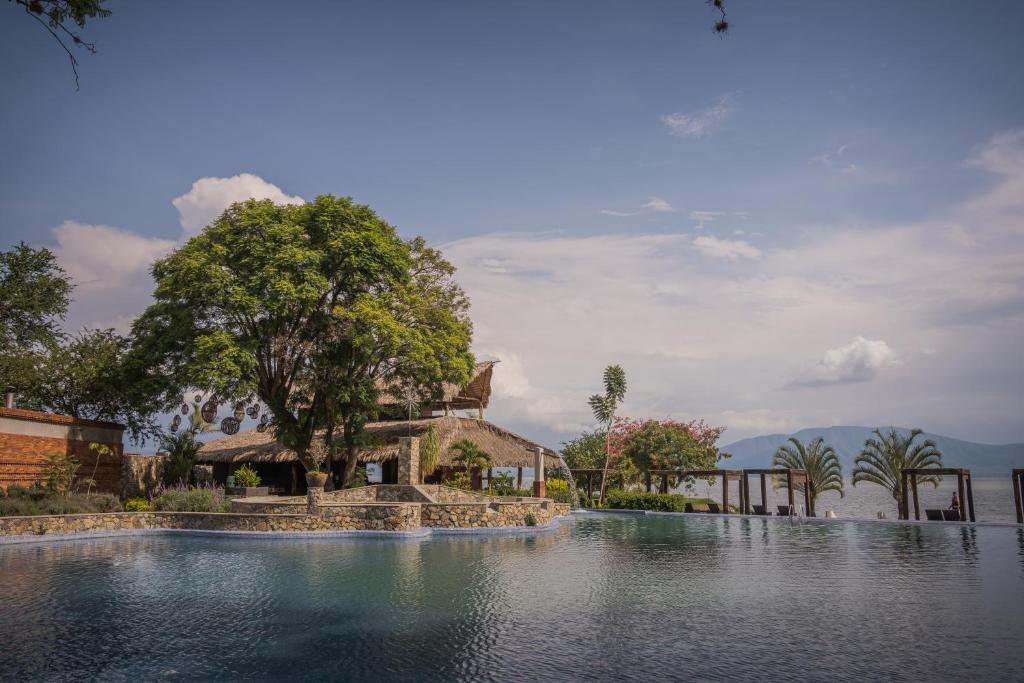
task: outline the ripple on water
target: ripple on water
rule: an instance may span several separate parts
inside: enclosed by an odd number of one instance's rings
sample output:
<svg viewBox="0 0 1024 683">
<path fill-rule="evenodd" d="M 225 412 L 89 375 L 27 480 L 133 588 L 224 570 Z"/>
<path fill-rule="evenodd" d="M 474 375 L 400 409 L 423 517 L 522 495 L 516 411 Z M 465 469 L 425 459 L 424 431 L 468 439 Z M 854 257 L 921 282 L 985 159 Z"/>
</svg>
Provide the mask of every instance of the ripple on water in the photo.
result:
<svg viewBox="0 0 1024 683">
<path fill-rule="evenodd" d="M 588 515 L 554 532 L 529 536 L 428 538 L 416 540 L 352 539 L 273 541 L 240 538 L 136 537 L 0 548 L 0 633 L 5 634 L 0 679 L 316 679 L 344 677 L 349 680 L 751 680 L 1024 680 L 1024 532 L 1014 529 L 938 525 L 794 524 L 762 519 Z"/>
</svg>

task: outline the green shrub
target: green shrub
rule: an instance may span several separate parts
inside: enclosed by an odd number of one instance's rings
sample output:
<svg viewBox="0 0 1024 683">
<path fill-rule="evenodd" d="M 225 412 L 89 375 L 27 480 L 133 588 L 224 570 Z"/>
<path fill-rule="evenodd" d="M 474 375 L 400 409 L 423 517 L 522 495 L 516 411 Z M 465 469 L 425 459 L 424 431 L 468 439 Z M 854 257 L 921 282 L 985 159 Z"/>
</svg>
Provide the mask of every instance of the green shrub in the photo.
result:
<svg viewBox="0 0 1024 683">
<path fill-rule="evenodd" d="M 80 464 L 73 455 L 65 453 L 54 453 L 47 456 L 44 468 L 46 479 L 46 486 L 52 493 L 65 494 L 71 492 L 74 486 L 76 474 Z"/>
<path fill-rule="evenodd" d="M 223 489 L 214 487 L 191 488 L 183 486 L 164 489 L 152 502 L 153 509 L 161 511 L 207 512 L 230 512 L 230 501 L 225 497 Z"/>
<path fill-rule="evenodd" d="M 245 488 L 250 487 L 259 487 L 262 481 L 260 476 L 249 464 L 245 464 L 233 472 L 234 480 L 236 486 Z"/>
<path fill-rule="evenodd" d="M 527 513 L 524 520 L 526 526 L 537 526 L 537 521 L 535 517 L 532 513 Z"/>
<path fill-rule="evenodd" d="M 669 512 L 684 512 L 685 504 L 690 501 L 684 496 L 673 494 L 667 494 L 627 491 L 615 489 L 607 492 L 605 498 L 607 509 L 627 509 Z"/>
<path fill-rule="evenodd" d="M 122 510 L 120 499 L 109 494 L 70 494 L 64 495 L 51 492 L 35 487 L 29 489 L 17 486 L 10 486 L 6 495 L 0 498 L 0 516 L 26 516 L 118 512 Z"/>
<path fill-rule="evenodd" d="M 140 512 L 151 511 L 153 508 L 150 502 L 143 498 L 130 498 L 124 504 L 124 510 L 127 512 Z"/>
<path fill-rule="evenodd" d="M 357 466 L 357 467 L 351 479 L 344 487 L 346 489 L 360 488 L 368 485 L 368 480 L 365 466 Z"/>
<path fill-rule="evenodd" d="M 547 481 L 545 497 L 560 503 L 572 503 L 572 494 L 568 482 L 562 479 L 552 479 Z"/>
<path fill-rule="evenodd" d="M 510 474 L 504 473 L 500 473 L 492 477 L 489 484 L 488 495 L 496 496 L 517 497 L 529 497 L 533 495 L 531 491 L 524 489 L 516 488 L 514 479 Z"/>
<path fill-rule="evenodd" d="M 455 472 L 453 479 L 448 484 L 453 487 L 465 490 L 471 490 L 472 486 L 472 481 L 470 476 L 467 472 Z"/>
</svg>

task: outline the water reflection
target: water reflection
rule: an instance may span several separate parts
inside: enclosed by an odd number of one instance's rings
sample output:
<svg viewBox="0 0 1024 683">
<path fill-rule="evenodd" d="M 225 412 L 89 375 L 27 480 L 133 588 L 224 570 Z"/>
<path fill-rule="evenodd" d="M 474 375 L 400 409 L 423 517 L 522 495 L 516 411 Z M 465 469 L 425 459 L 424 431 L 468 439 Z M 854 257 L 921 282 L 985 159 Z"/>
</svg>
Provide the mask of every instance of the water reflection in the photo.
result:
<svg viewBox="0 0 1024 683">
<path fill-rule="evenodd" d="M 863 523 L 795 524 L 758 518 L 619 516 L 591 515 L 553 533 L 505 537 L 275 541 L 197 537 L 151 537 L 0 548 L 0 631 L 5 635 L 0 679 L 135 678 L 223 679 L 476 680 L 648 680 L 669 679 L 932 680 L 967 673 L 979 680 L 1024 678 L 1024 615 L 1024 529 Z M 921 648 L 922 637 L 943 647 Z"/>
</svg>

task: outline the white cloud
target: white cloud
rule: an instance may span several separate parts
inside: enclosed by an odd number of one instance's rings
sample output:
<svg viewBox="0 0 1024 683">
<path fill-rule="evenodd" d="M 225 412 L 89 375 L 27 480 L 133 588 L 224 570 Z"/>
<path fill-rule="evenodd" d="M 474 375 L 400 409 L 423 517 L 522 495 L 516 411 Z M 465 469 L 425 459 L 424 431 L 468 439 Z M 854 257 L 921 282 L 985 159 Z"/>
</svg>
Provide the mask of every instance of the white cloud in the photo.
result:
<svg viewBox="0 0 1024 683">
<path fill-rule="evenodd" d="M 603 209 L 598 212 L 605 215 L 620 217 L 624 217 L 637 215 L 637 212 L 625 212 L 607 209 Z"/>
<path fill-rule="evenodd" d="M 797 241 L 775 243 L 758 250 L 718 237 L 706 237 L 698 246 L 688 234 L 484 234 L 442 245 L 471 299 L 477 349 L 512 349 L 518 362 L 508 390 L 487 409 L 491 419 L 530 434 L 546 435 L 552 445 L 572 435 L 571 425 L 593 425 L 585 399 L 600 388 L 600 373 L 607 364 L 622 363 L 631 383 L 621 414 L 639 416 L 704 417 L 730 428 L 730 440 L 767 431 L 787 431 L 814 424 L 909 424 L 995 442 L 994 425 L 1011 434 L 1021 410 L 1024 367 L 1016 362 L 1024 332 L 1024 220 L 1015 208 L 998 213 L 987 203 L 982 214 L 972 208 L 977 198 L 990 196 L 991 188 L 940 214 L 913 224 L 773 227 L 772 234 L 800 235 Z M 969 226 L 974 246 L 966 249 L 951 225 Z M 830 386 L 792 391 L 793 378 Z M 912 350 L 903 367 L 895 373 L 896 349 Z M 993 187 L 1003 187 L 1016 176 L 996 174 Z M 721 258 L 735 257 L 742 267 L 722 267 Z M 992 169 L 1013 169 L 1012 161 L 992 162 Z M 487 259 L 500 259 L 501 268 L 486 267 Z M 919 349 L 941 349 L 941 356 L 929 356 Z M 495 370 L 495 381 L 506 370 L 501 363 Z M 743 226 L 751 236 L 760 226 Z"/>
<path fill-rule="evenodd" d="M 858 335 L 849 344 L 827 350 L 821 359 L 809 374 L 791 383 L 800 386 L 822 386 L 834 384 L 865 382 L 874 379 L 881 369 L 899 364 L 899 359 L 895 351 L 883 340 L 870 340 Z"/>
<path fill-rule="evenodd" d="M 141 271 L 147 271 L 154 261 L 169 252 L 176 244 L 170 240 L 146 237 L 111 226 L 82 224 L 74 221 L 66 221 L 52 230 L 56 245 L 53 250 L 61 264 L 76 285 L 78 292 L 90 289 L 108 289 L 122 286 L 131 277 Z"/>
<path fill-rule="evenodd" d="M 720 258 L 735 260 L 742 258 L 749 259 L 759 259 L 762 255 L 760 250 L 744 240 L 729 240 L 719 239 L 712 236 L 699 236 L 693 240 L 693 244 L 705 255 L 714 258 Z"/>
<path fill-rule="evenodd" d="M 641 206 L 655 212 L 670 212 L 674 211 L 673 206 L 666 200 L 657 197 L 653 197 Z"/>
<path fill-rule="evenodd" d="M 712 106 L 697 112 L 686 113 L 676 112 L 662 116 L 661 120 L 668 128 L 671 135 L 686 138 L 698 138 L 710 135 L 718 131 L 733 113 L 734 109 L 734 102 L 732 96 L 727 95 L 722 97 Z"/>
<path fill-rule="evenodd" d="M 154 261 L 168 253 L 180 243 L 174 240 L 146 236 L 117 227 L 67 221 L 52 230 L 55 243 L 54 252 L 76 286 L 66 326 L 72 329 L 82 326 L 97 327 L 113 327 L 125 332 L 130 326 L 131 322 L 149 303 L 153 288 L 150 269 Z M 251 198 L 268 198 L 280 203 L 301 203 L 303 199 L 287 195 L 276 186 L 255 175 L 244 173 L 228 178 L 202 178 L 193 183 L 190 191 L 174 199 L 185 239 L 215 220 L 231 203 Z"/>
<path fill-rule="evenodd" d="M 112 327 L 125 332 L 130 325 L 131 315 L 125 311 L 138 313 L 145 306 L 152 292 L 152 282 L 149 271 L 154 261 L 170 252 L 176 246 L 174 241 L 140 235 L 111 226 L 83 224 L 73 221 L 66 221 L 51 231 L 56 243 L 53 250 L 60 264 L 68 274 L 75 286 L 72 296 L 73 301 L 67 324 L 72 330 L 82 326 L 101 328 Z"/>
<path fill-rule="evenodd" d="M 724 212 L 720 211 L 690 211 L 689 218 L 697 222 L 697 229 L 703 229 L 706 222 L 713 222 L 718 217 L 724 215 Z"/>
<path fill-rule="evenodd" d="M 305 201 L 300 197 L 288 195 L 277 186 L 258 176 L 248 173 L 242 173 L 235 176 L 225 178 L 205 177 L 196 181 L 188 192 L 172 200 L 172 203 L 178 211 L 181 226 L 187 234 L 195 234 L 218 218 L 225 209 L 233 203 L 253 199 L 269 199 L 280 204 L 300 204 Z"/>
</svg>

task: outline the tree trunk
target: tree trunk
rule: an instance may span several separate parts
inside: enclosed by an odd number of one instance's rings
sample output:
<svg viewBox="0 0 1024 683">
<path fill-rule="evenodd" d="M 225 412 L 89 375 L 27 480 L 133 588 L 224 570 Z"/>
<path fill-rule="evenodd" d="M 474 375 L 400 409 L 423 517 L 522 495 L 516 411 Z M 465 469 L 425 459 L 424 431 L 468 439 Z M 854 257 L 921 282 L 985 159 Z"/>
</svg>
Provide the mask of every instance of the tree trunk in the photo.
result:
<svg viewBox="0 0 1024 683">
<path fill-rule="evenodd" d="M 610 432 L 611 426 L 609 422 L 606 433 L 605 448 L 606 446 L 606 457 L 602 475 L 599 500 L 599 507 L 604 505 L 607 476 L 610 458 Z"/>
<path fill-rule="evenodd" d="M 344 488 L 352 479 L 355 473 L 357 465 L 357 450 L 350 423 L 347 420 L 344 426 L 344 438 L 346 449 L 346 458 L 342 474 L 342 487 Z"/>
</svg>

